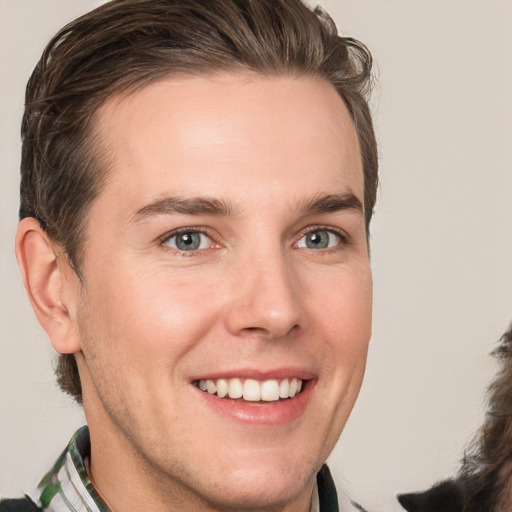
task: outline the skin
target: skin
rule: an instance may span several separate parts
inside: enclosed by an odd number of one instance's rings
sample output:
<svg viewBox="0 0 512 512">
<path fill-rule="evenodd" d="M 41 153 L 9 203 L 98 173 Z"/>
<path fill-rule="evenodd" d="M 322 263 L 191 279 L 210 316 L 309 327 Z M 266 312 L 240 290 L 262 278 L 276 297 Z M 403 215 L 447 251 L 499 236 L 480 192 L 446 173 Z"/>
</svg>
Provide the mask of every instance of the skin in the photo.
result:
<svg viewBox="0 0 512 512">
<path fill-rule="evenodd" d="M 57 351 L 76 354 L 83 386 L 84 406 L 92 441 L 89 475 L 99 493 L 113 511 L 143 510 L 154 511 L 308 511 L 316 474 L 335 445 L 354 404 L 362 381 L 371 329 L 371 275 L 364 222 L 363 201 L 363 175 L 357 137 L 347 109 L 332 86 L 318 79 L 224 74 L 208 77 L 169 78 L 155 83 L 134 94 L 110 99 L 98 112 L 96 129 L 113 158 L 108 181 L 89 211 L 82 284 L 58 249 L 33 220 L 22 221 L 17 235 L 18 257 L 33 306 Z M 204 375 L 244 372 L 280 372 L 303 372 L 308 379 L 308 396 L 298 415 L 265 421 L 269 405 L 260 406 L 249 420 L 221 411 L 192 382 Z M 175 229 L 202 230 L 200 249 L 186 252 L 176 249 Z M 223 205 L 222 211 L 197 211 L 198 197 Z M 327 238 L 326 249 L 307 246 L 309 231 Z M 330 209 L 319 198 L 327 195 L 343 199 Z M 174 212 L 177 197 L 196 210 Z"/>
</svg>

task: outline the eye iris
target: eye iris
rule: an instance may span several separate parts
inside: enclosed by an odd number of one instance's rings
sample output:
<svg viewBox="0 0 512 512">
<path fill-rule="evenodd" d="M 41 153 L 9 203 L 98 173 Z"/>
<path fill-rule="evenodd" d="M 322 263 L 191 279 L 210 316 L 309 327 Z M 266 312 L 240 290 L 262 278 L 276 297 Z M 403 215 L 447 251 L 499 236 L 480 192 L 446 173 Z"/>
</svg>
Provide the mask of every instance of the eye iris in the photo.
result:
<svg viewBox="0 0 512 512">
<path fill-rule="evenodd" d="M 199 248 L 201 240 L 200 237 L 200 233 L 184 233 L 176 236 L 176 246 L 179 250 L 188 251 L 196 250 Z"/>
<path fill-rule="evenodd" d="M 321 249 L 329 247 L 329 233 L 326 231 L 318 231 L 307 234 L 306 239 L 306 247 L 314 249 Z"/>
</svg>

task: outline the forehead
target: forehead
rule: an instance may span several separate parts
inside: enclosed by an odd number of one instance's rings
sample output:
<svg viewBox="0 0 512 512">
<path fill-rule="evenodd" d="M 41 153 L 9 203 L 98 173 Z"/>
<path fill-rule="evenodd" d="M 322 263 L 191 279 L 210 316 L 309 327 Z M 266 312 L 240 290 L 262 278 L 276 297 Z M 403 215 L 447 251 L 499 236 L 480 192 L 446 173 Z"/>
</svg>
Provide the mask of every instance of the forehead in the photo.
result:
<svg viewBox="0 0 512 512">
<path fill-rule="evenodd" d="M 332 85 L 320 79 L 294 76 L 265 77 L 257 74 L 222 74 L 206 77 L 173 77 L 160 80 L 132 94 L 111 98 L 98 112 L 96 128 L 100 137 L 113 157 L 112 183 L 133 195 L 147 191 L 146 201 L 152 200 L 158 195 L 182 193 L 185 188 L 187 194 L 222 193 L 226 185 L 242 194 L 257 181 L 265 188 L 297 188 L 297 194 L 308 188 L 336 187 L 342 189 L 349 188 L 362 199 L 363 181 L 360 151 L 356 133 L 346 106 Z"/>
</svg>

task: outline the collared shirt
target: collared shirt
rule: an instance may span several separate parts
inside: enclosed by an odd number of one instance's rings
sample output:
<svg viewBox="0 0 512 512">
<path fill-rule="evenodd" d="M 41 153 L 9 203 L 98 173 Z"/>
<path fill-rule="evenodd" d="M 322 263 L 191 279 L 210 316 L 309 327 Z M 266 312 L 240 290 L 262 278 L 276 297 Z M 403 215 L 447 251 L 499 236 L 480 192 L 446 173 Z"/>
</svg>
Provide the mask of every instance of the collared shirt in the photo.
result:
<svg viewBox="0 0 512 512">
<path fill-rule="evenodd" d="M 54 466 L 43 478 L 38 487 L 39 497 L 35 500 L 45 512 L 111 512 L 97 493 L 89 479 L 86 472 L 84 460 L 90 454 L 90 441 L 88 427 L 84 426 L 75 433 L 66 449 L 57 460 Z"/>
<path fill-rule="evenodd" d="M 37 489 L 37 496 L 32 496 L 33 504 L 32 509 L 47 512 L 110 512 L 110 510 L 95 490 L 87 475 L 84 461 L 90 454 L 90 441 L 88 427 L 84 426 L 75 433 L 66 449 L 57 460 L 53 467 L 42 479 Z M 311 507 L 311 512 L 353 512 L 363 510 L 345 497 L 341 496 L 339 509 L 334 485 L 327 466 L 324 466 L 320 472 L 313 493 Z M 10 509 L 7 505 L 8 500 L 0 500 L 0 512 Z"/>
</svg>

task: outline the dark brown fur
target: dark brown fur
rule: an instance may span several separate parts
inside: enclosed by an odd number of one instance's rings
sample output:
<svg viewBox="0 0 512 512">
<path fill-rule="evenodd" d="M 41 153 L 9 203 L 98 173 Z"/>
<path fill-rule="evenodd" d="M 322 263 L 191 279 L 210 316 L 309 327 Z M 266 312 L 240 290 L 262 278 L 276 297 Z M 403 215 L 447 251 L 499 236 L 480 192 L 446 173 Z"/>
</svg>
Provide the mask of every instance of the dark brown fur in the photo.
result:
<svg viewBox="0 0 512 512">
<path fill-rule="evenodd" d="M 511 510 L 512 502 L 512 383 L 512 324 L 499 341 L 499 346 L 492 353 L 498 359 L 500 367 L 488 390 L 488 407 L 484 423 L 465 454 L 458 477 L 439 483 L 427 491 L 397 496 L 399 501 L 408 512 L 507 512 Z"/>
<path fill-rule="evenodd" d="M 498 347 L 492 354 L 498 359 L 500 366 L 499 370 L 488 390 L 488 407 L 484 423 L 479 432 L 477 437 L 465 455 L 460 474 L 461 483 L 464 487 L 465 503 L 464 512 L 501 511 L 505 506 L 505 510 L 510 510 L 511 501 L 508 495 L 511 484 L 512 456 L 512 324 L 502 337 Z"/>
</svg>

